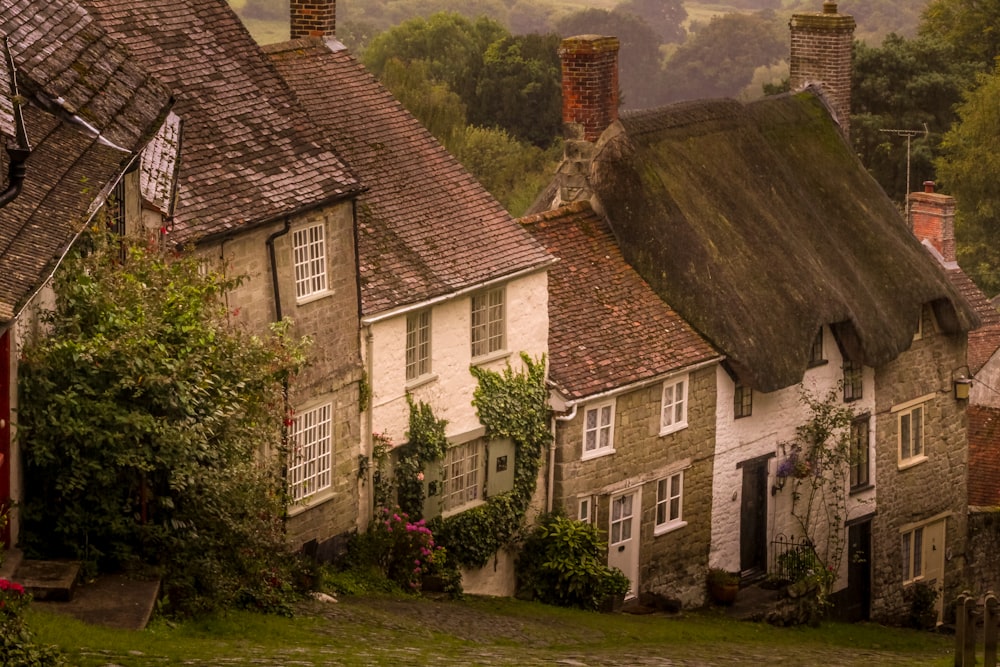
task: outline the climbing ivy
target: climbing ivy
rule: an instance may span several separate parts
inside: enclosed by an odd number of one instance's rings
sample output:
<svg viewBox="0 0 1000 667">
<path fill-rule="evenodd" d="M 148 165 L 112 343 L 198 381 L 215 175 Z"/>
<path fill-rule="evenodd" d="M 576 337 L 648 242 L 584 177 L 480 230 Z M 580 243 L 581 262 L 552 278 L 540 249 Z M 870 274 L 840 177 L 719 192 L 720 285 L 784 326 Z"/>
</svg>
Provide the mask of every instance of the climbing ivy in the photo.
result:
<svg viewBox="0 0 1000 667">
<path fill-rule="evenodd" d="M 402 510 L 415 517 L 422 516 L 424 498 L 423 481 L 425 469 L 429 464 L 443 460 L 447 446 L 447 438 L 445 434 L 447 421 L 436 418 L 430 406 L 422 401 L 415 402 L 411 395 L 407 393 L 407 400 L 410 410 L 408 437 L 408 442 L 400 448 L 400 452 L 395 468 L 395 481 L 398 505 Z"/>
<path fill-rule="evenodd" d="M 517 373 L 508 365 L 501 373 L 473 366 L 469 369 L 479 382 L 472 402 L 489 439 L 510 439 L 516 447 L 514 487 L 511 491 L 491 497 L 483 504 L 445 519 L 438 518 L 433 521 L 433 529 L 440 543 L 445 545 L 450 556 L 465 567 L 483 567 L 494 553 L 511 542 L 517 535 L 534 492 L 544 449 L 550 440 L 548 394 L 545 382 L 545 358 L 535 361 L 522 352 L 525 371 Z"/>
</svg>

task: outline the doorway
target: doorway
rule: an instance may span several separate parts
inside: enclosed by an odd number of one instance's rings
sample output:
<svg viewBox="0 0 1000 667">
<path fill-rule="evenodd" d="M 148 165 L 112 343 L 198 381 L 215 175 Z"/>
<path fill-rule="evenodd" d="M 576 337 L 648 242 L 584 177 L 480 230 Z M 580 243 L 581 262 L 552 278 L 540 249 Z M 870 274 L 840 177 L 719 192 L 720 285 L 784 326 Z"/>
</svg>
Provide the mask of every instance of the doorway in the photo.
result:
<svg viewBox="0 0 1000 667">
<path fill-rule="evenodd" d="M 638 552 L 639 548 L 637 519 L 638 519 L 641 500 L 639 490 L 634 490 L 611 497 L 610 512 L 608 566 L 619 568 L 629 580 L 631 586 L 625 598 L 636 597 L 638 590 Z"/>
<path fill-rule="evenodd" d="M 740 513 L 740 568 L 742 577 L 746 578 L 764 574 L 766 570 L 767 542 L 767 498 L 768 462 L 770 457 L 762 457 L 742 462 L 738 467 L 742 467 L 742 489 Z"/>
</svg>

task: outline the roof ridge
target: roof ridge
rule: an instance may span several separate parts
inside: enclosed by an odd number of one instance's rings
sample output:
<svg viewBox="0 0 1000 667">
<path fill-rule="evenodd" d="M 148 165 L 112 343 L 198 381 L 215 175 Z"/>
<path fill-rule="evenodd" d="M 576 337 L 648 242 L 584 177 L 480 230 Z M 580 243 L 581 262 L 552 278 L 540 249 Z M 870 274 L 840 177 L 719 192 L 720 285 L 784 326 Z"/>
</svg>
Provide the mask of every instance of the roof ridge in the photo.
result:
<svg viewBox="0 0 1000 667">
<path fill-rule="evenodd" d="M 580 213 L 594 210 L 588 200 L 582 200 L 563 205 L 557 208 L 526 216 L 516 219 L 521 224 L 526 226 L 553 220 L 568 214 Z"/>
</svg>

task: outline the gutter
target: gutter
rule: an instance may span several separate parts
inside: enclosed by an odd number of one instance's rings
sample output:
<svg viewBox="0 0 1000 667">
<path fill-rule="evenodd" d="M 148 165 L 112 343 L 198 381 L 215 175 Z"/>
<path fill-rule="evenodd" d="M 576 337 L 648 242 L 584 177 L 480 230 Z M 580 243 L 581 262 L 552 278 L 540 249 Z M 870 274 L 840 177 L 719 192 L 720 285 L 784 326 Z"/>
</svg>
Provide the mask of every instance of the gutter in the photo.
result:
<svg viewBox="0 0 1000 667">
<path fill-rule="evenodd" d="M 560 421 L 568 421 L 574 417 L 577 407 L 582 404 L 596 400 L 607 398 L 655 384 L 666 378 L 683 373 L 693 372 L 722 361 L 725 357 L 720 355 L 690 366 L 681 367 L 675 370 L 659 374 L 651 378 L 576 399 L 566 401 L 566 405 L 573 409 L 569 414 L 556 417 Z"/>
<path fill-rule="evenodd" d="M 21 108 L 22 103 L 17 86 L 17 74 L 13 58 L 9 49 L 8 38 L 3 36 L 3 48 L 6 64 L 11 80 L 10 90 L 17 145 L 6 149 L 10 160 L 8 170 L 8 186 L 0 195 L 0 208 L 5 206 L 16 198 L 21 193 L 26 174 L 26 162 L 31 153 L 31 149 L 25 128 Z"/>
</svg>

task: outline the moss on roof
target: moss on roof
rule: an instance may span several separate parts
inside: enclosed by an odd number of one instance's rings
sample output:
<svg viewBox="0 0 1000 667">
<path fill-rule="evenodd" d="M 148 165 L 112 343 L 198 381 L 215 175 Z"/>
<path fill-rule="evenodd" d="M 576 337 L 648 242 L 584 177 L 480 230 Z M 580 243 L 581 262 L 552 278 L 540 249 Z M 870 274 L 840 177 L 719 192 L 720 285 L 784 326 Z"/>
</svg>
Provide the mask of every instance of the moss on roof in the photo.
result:
<svg viewBox="0 0 1000 667">
<path fill-rule="evenodd" d="M 801 382 L 814 334 L 822 324 L 832 325 L 843 350 L 853 359 L 875 367 L 891 360 L 910 345 L 922 304 L 931 304 L 946 331 L 966 331 L 979 321 L 973 311 L 906 227 L 894 205 L 858 161 L 817 94 L 808 91 L 743 105 L 731 100 L 691 102 L 622 116 L 620 132 L 606 132 L 592 166 L 591 184 L 619 240 L 625 257 L 663 298 L 726 354 L 740 380 L 766 392 Z"/>
</svg>

